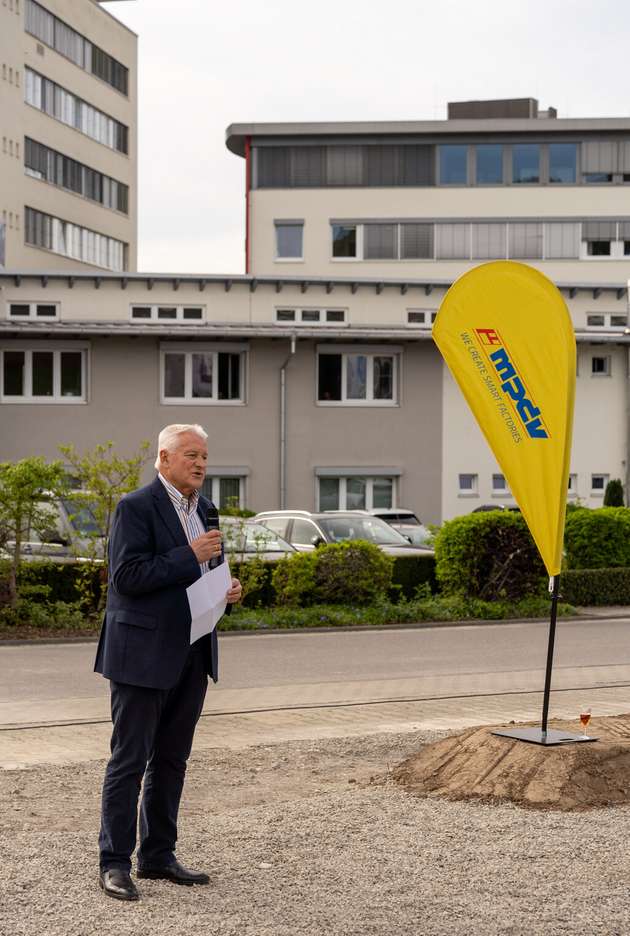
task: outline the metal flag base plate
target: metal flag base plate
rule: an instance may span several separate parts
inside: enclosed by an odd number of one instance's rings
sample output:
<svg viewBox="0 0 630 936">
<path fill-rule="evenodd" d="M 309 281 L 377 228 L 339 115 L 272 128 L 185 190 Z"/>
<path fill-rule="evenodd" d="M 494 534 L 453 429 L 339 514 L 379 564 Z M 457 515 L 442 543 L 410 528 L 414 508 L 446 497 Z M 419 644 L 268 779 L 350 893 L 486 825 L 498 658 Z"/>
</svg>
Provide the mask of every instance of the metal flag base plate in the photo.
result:
<svg viewBox="0 0 630 936">
<path fill-rule="evenodd" d="M 548 729 L 544 731 L 540 728 L 515 728 L 510 729 L 491 731 L 493 735 L 503 736 L 531 743 L 547 746 L 578 742 L 591 742 L 599 740 L 595 737 L 571 733 L 553 729 Z"/>
</svg>

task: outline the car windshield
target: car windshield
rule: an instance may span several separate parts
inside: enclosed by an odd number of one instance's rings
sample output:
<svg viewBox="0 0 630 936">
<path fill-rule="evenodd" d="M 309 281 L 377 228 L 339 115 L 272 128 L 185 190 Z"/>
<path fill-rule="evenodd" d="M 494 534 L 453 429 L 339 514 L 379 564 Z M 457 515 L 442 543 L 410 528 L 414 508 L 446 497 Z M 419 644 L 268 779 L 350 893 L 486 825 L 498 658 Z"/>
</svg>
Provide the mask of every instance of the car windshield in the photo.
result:
<svg viewBox="0 0 630 936">
<path fill-rule="evenodd" d="M 320 518 L 319 523 L 330 542 L 341 542 L 347 540 L 364 540 L 379 545 L 409 546 L 409 542 L 399 533 L 385 522 L 376 517 L 370 516 L 344 516 L 342 517 Z"/>
<path fill-rule="evenodd" d="M 433 538 L 431 532 L 421 524 L 415 522 L 409 523 L 405 519 L 404 523 L 400 522 L 392 522 L 393 527 L 404 536 L 410 540 L 412 544 L 422 546 L 431 543 Z"/>
<path fill-rule="evenodd" d="M 393 514 L 381 515 L 377 515 L 386 522 L 397 525 L 403 524 L 407 526 L 421 526 L 421 524 L 417 517 L 413 514 L 391 513 Z"/>
<path fill-rule="evenodd" d="M 261 523 L 249 522 L 231 522 L 221 519 L 220 526 L 224 536 L 225 549 L 229 552 L 244 552 L 248 553 L 269 552 L 293 552 L 293 547 L 271 530 Z"/>
<path fill-rule="evenodd" d="M 93 507 L 89 500 L 65 498 L 61 498 L 61 502 L 68 518 L 68 520 L 74 531 L 84 536 L 98 536 L 103 534 L 96 519 Z"/>
</svg>

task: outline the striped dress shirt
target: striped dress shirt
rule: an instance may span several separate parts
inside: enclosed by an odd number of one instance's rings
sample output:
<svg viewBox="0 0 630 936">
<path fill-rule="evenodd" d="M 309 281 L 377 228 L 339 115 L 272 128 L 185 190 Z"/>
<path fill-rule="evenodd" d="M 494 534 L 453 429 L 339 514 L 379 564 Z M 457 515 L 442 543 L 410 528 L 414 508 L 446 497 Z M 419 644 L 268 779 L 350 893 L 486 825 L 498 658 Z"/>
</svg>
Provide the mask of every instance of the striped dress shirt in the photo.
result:
<svg viewBox="0 0 630 936">
<path fill-rule="evenodd" d="M 159 472 L 158 477 L 164 486 L 175 509 L 185 533 L 187 540 L 189 544 L 198 537 L 207 532 L 201 517 L 198 512 L 199 495 L 196 490 L 188 497 L 182 494 Z M 210 566 L 208 562 L 200 563 L 201 575 L 209 570 Z"/>
</svg>

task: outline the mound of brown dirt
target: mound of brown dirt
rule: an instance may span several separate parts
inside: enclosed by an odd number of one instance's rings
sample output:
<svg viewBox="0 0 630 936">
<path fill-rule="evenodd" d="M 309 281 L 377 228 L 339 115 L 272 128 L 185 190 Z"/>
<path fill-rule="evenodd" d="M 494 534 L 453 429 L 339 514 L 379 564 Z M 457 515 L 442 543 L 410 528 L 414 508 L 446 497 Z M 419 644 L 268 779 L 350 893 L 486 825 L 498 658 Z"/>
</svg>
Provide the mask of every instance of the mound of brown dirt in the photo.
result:
<svg viewBox="0 0 630 936">
<path fill-rule="evenodd" d="M 421 795 L 441 795 L 456 799 L 472 798 L 493 801 L 509 801 L 522 806 L 567 811 L 630 803 L 630 715 L 596 718 L 589 727 L 589 734 L 599 738 L 596 742 L 567 744 L 547 747 L 493 735 L 491 727 L 473 728 L 426 746 L 394 769 L 392 778 L 411 793 Z M 575 725 L 555 721 L 549 726 L 575 732 Z"/>
</svg>

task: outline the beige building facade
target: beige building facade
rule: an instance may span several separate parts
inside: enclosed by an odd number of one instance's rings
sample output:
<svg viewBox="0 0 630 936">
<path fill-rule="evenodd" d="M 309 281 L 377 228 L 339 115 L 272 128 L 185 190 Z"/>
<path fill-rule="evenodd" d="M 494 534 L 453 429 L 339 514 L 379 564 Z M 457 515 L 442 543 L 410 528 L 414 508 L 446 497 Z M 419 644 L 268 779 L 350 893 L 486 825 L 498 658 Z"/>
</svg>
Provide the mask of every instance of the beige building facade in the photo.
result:
<svg viewBox="0 0 630 936">
<path fill-rule="evenodd" d="M 0 5 L 0 265 L 12 269 L 61 270 L 81 269 L 136 270 L 137 261 L 137 37 L 95 0 L 7 0 Z"/>
<path fill-rule="evenodd" d="M 303 125 L 234 125 L 228 129 L 227 146 L 244 161 L 248 270 L 245 275 L 146 274 L 75 265 L 46 270 L 19 263 L 0 272 L 0 459 L 36 454 L 57 457 L 59 443 L 72 442 L 84 449 L 110 438 L 126 453 L 170 422 L 201 422 L 211 435 L 206 492 L 222 506 L 233 498 L 253 510 L 287 507 L 310 509 L 401 507 L 413 509 L 423 521 L 436 523 L 486 504 L 513 503 L 508 487 L 431 339 L 431 324 L 450 285 L 461 273 L 486 260 L 513 258 L 542 270 L 559 286 L 573 319 L 578 349 L 576 412 L 569 496 L 591 506 L 601 505 L 607 481 L 619 477 L 628 487 L 630 386 L 628 296 L 630 260 L 630 120 L 561 120 L 528 101 L 468 104 L 440 122 Z M 104 208 L 89 208 L 96 220 Z"/>
</svg>

